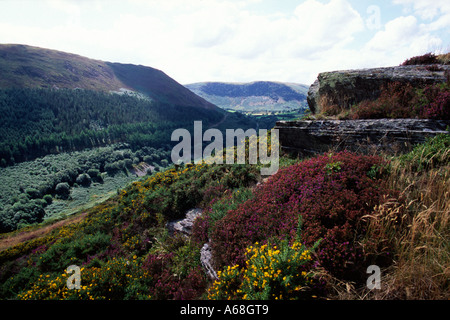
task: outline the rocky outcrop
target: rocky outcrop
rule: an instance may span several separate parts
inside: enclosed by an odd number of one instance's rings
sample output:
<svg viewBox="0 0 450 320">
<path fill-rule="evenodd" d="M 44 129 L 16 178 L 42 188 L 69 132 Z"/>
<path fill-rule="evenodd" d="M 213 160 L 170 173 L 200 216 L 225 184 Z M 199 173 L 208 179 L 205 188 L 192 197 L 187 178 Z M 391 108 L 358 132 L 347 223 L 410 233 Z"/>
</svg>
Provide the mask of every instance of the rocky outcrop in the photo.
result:
<svg viewBox="0 0 450 320">
<path fill-rule="evenodd" d="M 450 121 L 436 120 L 410 119 L 377 119 L 373 120 L 326 120 L 304 121 L 278 121 L 275 129 L 279 130 L 280 145 L 282 150 L 295 153 L 306 156 L 331 150 L 339 151 L 344 149 L 359 152 L 365 152 L 370 148 L 394 152 L 400 152 L 409 150 L 412 145 L 424 142 L 427 137 L 431 137 L 441 133 L 449 133 L 446 128 L 450 125 Z"/>
<path fill-rule="evenodd" d="M 307 99 L 309 107 L 312 113 L 317 114 L 321 112 L 325 106 L 339 106 L 340 108 L 347 109 L 353 105 L 365 100 L 374 100 L 379 97 L 382 87 L 388 83 L 395 82 L 409 83 L 415 87 L 431 84 L 445 82 L 450 71 L 450 65 L 413 65 L 411 66 L 403 66 L 380 68 L 337 71 L 320 73 L 316 81 L 310 86 Z"/>
<path fill-rule="evenodd" d="M 195 208 L 186 212 L 185 217 L 182 219 L 174 221 L 167 223 L 167 227 L 169 232 L 171 235 L 175 233 L 176 232 L 183 234 L 181 235 L 189 236 L 191 235 L 194 222 L 196 218 L 202 215 L 202 210 L 197 208 Z"/>
<path fill-rule="evenodd" d="M 190 237 L 192 233 L 192 230 L 195 220 L 202 215 L 202 210 L 198 208 L 195 208 L 187 211 L 184 218 L 179 220 L 168 222 L 166 226 L 170 235 L 175 235 L 173 234 L 178 233 L 186 237 Z M 212 250 L 209 243 L 205 243 L 202 248 L 200 252 L 200 262 L 204 269 L 207 276 L 214 280 L 218 279 L 217 274 L 212 264 L 213 262 L 213 257 Z"/>
</svg>

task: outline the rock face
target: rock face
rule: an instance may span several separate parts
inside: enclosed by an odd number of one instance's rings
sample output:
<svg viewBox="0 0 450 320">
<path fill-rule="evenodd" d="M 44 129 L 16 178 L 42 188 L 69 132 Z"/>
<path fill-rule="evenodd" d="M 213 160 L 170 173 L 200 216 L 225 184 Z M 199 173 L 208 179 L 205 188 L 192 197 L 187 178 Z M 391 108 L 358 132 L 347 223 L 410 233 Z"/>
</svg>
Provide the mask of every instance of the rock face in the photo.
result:
<svg viewBox="0 0 450 320">
<path fill-rule="evenodd" d="M 278 121 L 275 129 L 279 129 L 279 137 L 282 150 L 295 153 L 306 156 L 331 150 L 339 151 L 345 149 L 352 151 L 359 151 L 364 152 L 371 148 L 375 147 L 381 150 L 396 152 L 397 151 L 408 151 L 413 144 L 424 142 L 427 137 L 431 137 L 441 133 L 450 133 L 445 129 L 450 125 L 450 121 L 437 120 L 409 119 L 377 119 L 375 120 L 326 120 L 304 121 Z"/>
<path fill-rule="evenodd" d="M 308 93 L 307 102 L 312 113 L 317 114 L 327 105 L 339 106 L 344 109 L 348 109 L 353 105 L 365 100 L 374 100 L 379 97 L 382 86 L 394 82 L 410 83 L 414 87 L 437 83 L 445 82 L 450 71 L 450 65 L 413 65 L 409 66 L 402 66 L 382 68 L 351 70 L 328 72 L 320 73 L 316 81 L 310 87 Z"/>
</svg>

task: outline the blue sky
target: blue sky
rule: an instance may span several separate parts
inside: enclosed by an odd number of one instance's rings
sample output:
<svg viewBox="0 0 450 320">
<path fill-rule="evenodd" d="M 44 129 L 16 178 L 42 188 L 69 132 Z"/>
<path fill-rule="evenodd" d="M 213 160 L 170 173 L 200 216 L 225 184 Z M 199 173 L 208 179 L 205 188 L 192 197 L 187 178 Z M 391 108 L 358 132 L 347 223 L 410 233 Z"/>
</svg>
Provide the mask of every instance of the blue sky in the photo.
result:
<svg viewBox="0 0 450 320">
<path fill-rule="evenodd" d="M 412 56 L 432 52 L 438 53 L 450 51 L 450 0 L 375 0 L 371 1 L 341 0 L 0 0 L 0 43 L 20 43 L 60 50 L 106 61 L 140 64 L 160 69 L 182 84 L 203 81 L 243 82 L 261 80 L 281 81 L 311 84 L 319 72 L 337 70 L 397 65 Z"/>
</svg>

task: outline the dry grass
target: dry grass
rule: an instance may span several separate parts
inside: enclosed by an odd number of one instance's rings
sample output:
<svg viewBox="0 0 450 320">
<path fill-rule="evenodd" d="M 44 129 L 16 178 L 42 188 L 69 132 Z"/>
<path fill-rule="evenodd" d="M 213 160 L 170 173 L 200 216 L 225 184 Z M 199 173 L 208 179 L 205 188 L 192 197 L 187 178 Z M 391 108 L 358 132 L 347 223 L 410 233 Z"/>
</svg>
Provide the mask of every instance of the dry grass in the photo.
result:
<svg viewBox="0 0 450 320">
<path fill-rule="evenodd" d="M 384 293 L 380 292 L 381 298 L 392 299 L 450 299 L 449 287 L 450 271 L 450 230 L 449 226 L 450 206 L 450 165 L 439 168 L 434 168 L 425 172 L 412 174 L 406 169 L 397 167 L 398 176 L 393 174 L 389 182 L 393 188 L 404 190 L 403 195 L 407 204 L 408 224 L 406 228 L 399 231 L 396 245 L 397 258 L 391 273 L 386 276 L 386 289 Z"/>
<path fill-rule="evenodd" d="M 370 292 L 366 289 L 359 293 L 360 297 L 375 299 L 422 299 L 433 300 L 450 299 L 450 289 L 449 285 L 450 273 L 450 229 L 448 224 L 450 215 L 450 166 L 443 166 L 439 168 L 433 168 L 423 172 L 415 172 L 396 160 L 392 165 L 392 172 L 388 182 L 391 189 L 402 190 L 401 197 L 403 201 L 399 202 L 392 200 L 377 208 L 371 220 L 371 228 L 382 232 L 382 240 L 394 244 L 395 252 L 395 258 L 394 263 L 389 269 L 384 271 L 382 282 L 382 289 Z"/>
<path fill-rule="evenodd" d="M 333 98 L 327 95 L 322 95 L 320 98 L 320 102 L 321 108 L 320 112 L 315 116 L 324 119 L 344 119 L 348 118 L 349 109 L 344 106 L 348 105 L 349 97 L 340 97 L 339 103 L 336 102 L 337 98 Z"/>
<path fill-rule="evenodd" d="M 369 222 L 369 226 L 365 241 L 376 238 L 380 252 L 371 252 L 380 255 L 384 248 L 393 248 L 394 258 L 393 263 L 388 267 L 381 269 L 381 290 L 370 290 L 365 287 L 356 287 L 355 283 L 347 282 L 334 278 L 325 272 L 319 274 L 329 285 L 332 291 L 329 297 L 333 299 L 356 300 L 370 299 L 379 300 L 394 300 L 398 299 L 417 300 L 450 300 L 450 228 L 449 224 L 450 214 L 450 149 L 441 150 L 432 155 L 426 154 L 424 150 L 412 159 L 404 160 L 396 157 L 391 160 L 390 173 L 386 181 L 388 188 L 401 191 L 400 196 L 393 198 L 388 198 L 383 204 L 376 207 L 373 214 L 365 217 Z M 427 163 L 427 169 L 418 169 L 417 163 Z"/>
<path fill-rule="evenodd" d="M 445 53 L 447 54 L 441 54 L 436 57 L 439 63 L 445 65 L 450 65 L 450 53 Z"/>
</svg>

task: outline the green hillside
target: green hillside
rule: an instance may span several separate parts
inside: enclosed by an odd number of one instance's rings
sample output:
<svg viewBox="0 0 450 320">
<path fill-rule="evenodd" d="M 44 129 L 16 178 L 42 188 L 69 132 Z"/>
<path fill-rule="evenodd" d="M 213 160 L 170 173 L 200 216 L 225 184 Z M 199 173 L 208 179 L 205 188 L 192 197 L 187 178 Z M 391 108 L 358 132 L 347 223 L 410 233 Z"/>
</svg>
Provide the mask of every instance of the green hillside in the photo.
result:
<svg viewBox="0 0 450 320">
<path fill-rule="evenodd" d="M 0 299 L 40 300 L 44 299 L 107 300 L 149 299 L 160 300 L 194 299 L 241 300 L 297 299 L 301 300 L 378 299 L 448 299 L 448 257 L 449 169 L 449 135 L 441 135 L 416 148 L 410 153 L 399 157 L 371 156 L 345 152 L 325 154 L 302 160 L 282 158 L 282 169 L 255 188 L 256 182 L 261 182 L 257 165 L 215 165 L 199 164 L 172 168 L 131 184 L 108 201 L 67 220 L 13 233 L 0 241 Z M 181 218 L 190 208 L 201 208 L 203 213 L 195 222 L 189 238 L 177 233 L 169 235 L 166 222 Z M 201 253 L 206 242 L 210 245 L 217 279 L 208 278 L 200 261 Z M 380 266 L 383 275 L 381 290 L 370 290 L 368 268 L 372 265 Z M 70 274 L 64 270 L 70 265 L 81 266 L 81 287 L 69 290 L 67 284 Z M 424 168 L 419 175 L 416 167 Z"/>
</svg>

